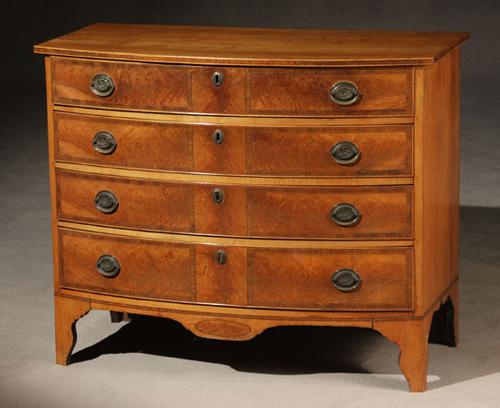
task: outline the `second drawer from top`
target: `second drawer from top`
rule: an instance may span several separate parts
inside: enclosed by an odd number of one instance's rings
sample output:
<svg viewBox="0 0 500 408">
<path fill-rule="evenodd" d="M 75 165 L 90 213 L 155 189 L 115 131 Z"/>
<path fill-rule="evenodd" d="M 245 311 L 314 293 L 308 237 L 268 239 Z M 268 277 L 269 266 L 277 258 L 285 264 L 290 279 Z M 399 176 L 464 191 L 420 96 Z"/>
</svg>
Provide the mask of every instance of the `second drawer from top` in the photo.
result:
<svg viewBox="0 0 500 408">
<path fill-rule="evenodd" d="M 108 166 L 166 171 L 239 175 L 310 177 L 407 177 L 413 175 L 413 138 L 411 125 L 361 126 L 355 127 L 329 126 L 297 127 L 239 126 L 180 124 L 122 119 L 68 113 L 56 112 L 54 118 L 56 160 Z"/>
</svg>

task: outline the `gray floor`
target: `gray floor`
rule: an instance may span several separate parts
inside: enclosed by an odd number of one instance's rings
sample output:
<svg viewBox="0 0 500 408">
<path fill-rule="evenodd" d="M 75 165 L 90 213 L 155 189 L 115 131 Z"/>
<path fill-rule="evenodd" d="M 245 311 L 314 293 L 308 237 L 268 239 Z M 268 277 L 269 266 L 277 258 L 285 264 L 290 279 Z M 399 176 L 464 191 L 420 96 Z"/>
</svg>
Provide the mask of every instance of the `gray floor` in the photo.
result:
<svg viewBox="0 0 500 408">
<path fill-rule="evenodd" d="M 107 313 L 94 311 L 78 322 L 79 337 L 74 364 L 66 368 L 54 365 L 51 251 L 49 227 L 49 205 L 44 118 L 43 111 L 23 112 L 15 102 L 3 108 L 6 113 L 0 122 L 0 381 L 0 407 L 177 407 L 396 407 L 500 407 L 500 314 L 499 310 L 500 256 L 500 173 L 498 155 L 500 148 L 498 104 L 492 87 L 489 103 L 484 104 L 485 92 L 468 92 L 463 109 L 462 223 L 461 228 L 461 341 L 458 349 L 435 345 L 430 345 L 429 392 L 422 394 L 409 394 L 397 365 L 397 348 L 375 332 L 357 329 L 286 328 L 271 330 L 252 341 L 241 343 L 209 341 L 195 338 L 174 322 L 158 319 L 144 319 L 125 324 L 111 324 Z M 42 98 L 34 98 L 31 106 L 43 105 Z"/>
</svg>

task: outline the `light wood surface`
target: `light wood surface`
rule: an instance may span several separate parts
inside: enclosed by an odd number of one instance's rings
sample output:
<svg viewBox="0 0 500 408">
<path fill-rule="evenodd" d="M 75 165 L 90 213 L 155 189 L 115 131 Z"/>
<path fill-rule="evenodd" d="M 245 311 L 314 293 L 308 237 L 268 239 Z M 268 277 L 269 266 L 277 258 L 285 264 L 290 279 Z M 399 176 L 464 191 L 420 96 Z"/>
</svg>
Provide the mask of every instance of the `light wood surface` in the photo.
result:
<svg viewBox="0 0 500 408">
<path fill-rule="evenodd" d="M 59 232 L 61 287 L 105 294 L 173 301 L 195 301 L 205 303 L 292 309 L 356 310 L 411 310 L 413 306 L 412 281 L 412 252 L 410 248 L 352 249 L 292 249 L 241 247 L 216 247 L 205 244 L 176 243 L 158 240 L 149 240 L 63 229 Z M 354 292 L 343 292 L 333 287 L 331 280 L 335 272 L 344 268 L 352 269 L 360 276 L 361 284 Z M 103 276 L 98 270 L 96 263 L 103 256 L 113 256 L 120 268 L 115 277 Z M 217 260 L 218 250 L 224 250 L 226 262 L 221 265 Z"/>
<path fill-rule="evenodd" d="M 409 320 L 396 322 L 390 321 L 375 321 L 373 328 L 381 333 L 400 348 L 399 361 L 400 368 L 408 383 L 410 391 L 417 392 L 421 392 L 427 390 L 428 347 L 428 339 L 432 318 L 432 314 L 430 313 L 421 320 Z"/>
<path fill-rule="evenodd" d="M 55 138 L 55 153 L 57 161 L 151 170 L 217 174 L 223 175 L 294 176 L 328 177 L 412 176 L 413 142 L 412 127 L 408 125 L 392 125 L 353 127 L 270 127 L 198 125 L 132 120 L 58 112 L 54 113 Z M 335 162 L 331 152 L 334 146 L 342 142 L 352 143 L 359 151 L 360 158 L 356 163 L 348 165 Z M 115 150 L 107 155 L 95 150 L 93 140 L 99 132 L 109 132 L 117 144 Z M 222 132 L 222 141 L 219 145 L 213 140 L 216 131 Z"/>
<path fill-rule="evenodd" d="M 281 116 L 277 115 L 272 117 L 260 116 L 231 115 L 199 114 L 193 113 L 187 114 L 175 113 L 177 114 L 167 113 L 143 112 L 128 111 L 117 109 L 112 110 L 104 106 L 97 108 L 93 108 L 59 105 L 53 105 L 53 112 L 63 112 L 90 115 L 108 118 L 119 118 L 127 120 L 135 120 L 172 123 L 184 123 L 202 125 L 252 126 L 253 127 L 279 127 L 312 128 L 327 126 L 355 126 L 359 128 L 375 125 L 387 125 L 410 124 L 414 122 L 414 116 L 375 116 L 359 118 L 355 117 L 297 117 Z"/>
<path fill-rule="evenodd" d="M 57 161 L 73 162 L 111 166 L 120 166 L 155 170 L 188 171 L 193 170 L 192 139 L 191 135 L 192 131 L 190 125 L 174 124 L 168 124 L 161 122 L 148 122 L 132 120 L 116 119 L 95 116 L 70 114 L 57 112 L 54 114 L 55 138 L 55 153 Z M 99 132 L 107 132 L 111 134 L 117 144 L 115 150 L 110 154 L 102 154 L 95 150 L 93 144 L 94 137 Z"/>
<path fill-rule="evenodd" d="M 413 276 L 412 265 L 413 261 L 411 249 L 399 249 L 342 250 L 250 249 L 248 255 L 248 304 L 269 307 L 334 309 L 335 310 L 411 310 L 413 306 L 413 292 L 412 288 Z M 333 287 L 331 281 L 334 272 L 345 268 L 352 270 L 358 274 L 361 280 L 360 286 L 353 291 L 343 292 Z"/>
<path fill-rule="evenodd" d="M 55 104 L 157 112 L 181 112 L 218 114 L 281 116 L 399 116 L 411 116 L 413 112 L 413 68 L 404 68 L 302 69 L 226 68 L 217 70 L 207 67 L 196 67 L 185 65 L 167 65 L 52 57 L 52 91 Z M 333 101 L 329 92 L 335 85 L 347 81 L 357 88 L 360 97 L 357 103 L 342 105 Z M 104 96 L 95 94 L 90 85 L 94 77 L 99 74 L 105 75 L 113 81 L 114 89 L 110 95 Z M 216 87 L 212 82 L 212 76 L 216 73 L 223 76 L 224 82 Z"/>
<path fill-rule="evenodd" d="M 57 201 L 56 178 L 55 162 L 56 158 L 55 147 L 56 143 L 55 139 L 53 102 L 52 99 L 52 88 L 50 84 L 52 83 L 52 75 L 50 57 L 45 57 L 44 60 L 47 102 L 47 126 L 48 148 L 48 158 L 49 180 L 50 187 L 51 223 L 52 254 L 54 287 L 58 287 L 59 281 L 59 266 L 57 261 L 59 254 L 58 244 L 57 217 Z"/>
<path fill-rule="evenodd" d="M 169 318 L 180 322 L 188 329 L 199 336 L 217 339 L 232 340 L 247 340 L 254 337 L 271 327 L 296 325 L 357 327 L 374 328 L 400 347 L 400 366 L 409 383 L 410 391 L 423 391 L 426 387 L 426 372 L 428 347 L 427 343 L 429 323 L 433 311 L 438 309 L 449 294 L 452 298 L 458 287 L 456 282 L 433 306 L 426 316 L 419 318 L 414 317 L 412 313 L 402 311 L 394 312 L 385 311 L 381 312 L 348 312 L 281 310 L 182 303 L 178 303 L 119 297 L 87 292 L 62 289 L 56 289 L 56 304 L 65 310 L 65 320 L 56 320 L 56 328 L 68 335 L 60 338 L 66 341 L 57 343 L 60 364 L 67 364 L 72 347 L 76 338 L 76 332 L 66 330 L 79 318 L 90 310 L 108 310 Z"/>
<path fill-rule="evenodd" d="M 171 242 L 189 243 L 228 246 L 237 246 L 267 248 L 293 248 L 326 249 L 370 248 L 391 247 L 408 247 L 413 246 L 413 240 L 374 240 L 368 241 L 360 240 L 356 241 L 340 240 L 336 241 L 332 240 L 293 240 L 237 238 L 231 237 L 222 237 L 202 235 L 174 234 L 135 230 L 119 228 L 114 228 L 96 225 L 59 221 L 57 224 L 60 228 L 106 234 L 116 235 L 126 237 L 135 237 L 143 239 Z"/>
<path fill-rule="evenodd" d="M 85 290 L 102 293 L 161 299 L 191 301 L 195 300 L 195 247 L 183 244 L 105 236 L 72 231 L 60 231 L 59 239 L 60 251 L 60 283 L 61 287 Z M 117 276 L 109 278 L 100 275 L 95 264 L 102 255 L 112 256 L 119 262 L 120 270 Z"/>
<path fill-rule="evenodd" d="M 289 325 L 354 326 L 376 329 L 400 347 L 400 366 L 412 392 L 426 389 L 429 330 L 432 324 L 433 339 L 452 346 L 458 337 L 459 46 L 468 38 L 468 33 L 434 33 L 257 29 L 206 27 L 97 24 L 34 47 L 36 52 L 46 54 L 50 180 L 51 184 L 57 363 L 67 364 L 76 338 L 75 322 L 91 309 L 166 317 L 176 320 L 197 335 L 213 339 L 249 340 L 270 327 Z M 344 80 L 355 84 L 361 95 L 352 105 L 340 106 L 328 95 L 333 85 Z M 351 203 L 362 213 L 358 224 L 343 228 L 332 221 L 331 210 L 339 203 Z M 362 152 L 358 162 L 343 166 L 332 159 L 331 147 L 342 141 L 355 144 Z M 359 274 L 361 285 L 344 293 L 331 283 L 335 272 L 348 268 Z M 95 96 L 88 85 L 97 73 L 109 74 L 117 87 L 109 97 Z M 96 209 L 95 194 L 104 190 L 113 192 L 119 200 L 118 210 L 106 215 Z M 92 147 L 94 136 L 101 131 L 111 132 L 119 144 L 113 153 L 101 154 Z M 113 256 L 120 262 L 119 274 L 105 278 L 96 265 L 102 255 Z M 222 190 L 225 199 L 218 203 L 213 200 L 214 189 Z M 217 129 L 225 135 L 222 143 L 215 143 L 212 135 Z M 216 86 L 211 79 L 216 70 L 225 80 Z"/>
<path fill-rule="evenodd" d="M 88 300 L 76 299 L 72 299 L 55 295 L 54 299 L 55 329 L 56 363 L 62 365 L 66 365 L 71 361 L 69 361 L 71 353 L 76 343 L 77 338 L 77 334 L 75 325 L 77 320 L 81 318 L 91 310 L 91 304 Z"/>
<path fill-rule="evenodd" d="M 59 220 L 145 230 L 230 236 L 327 239 L 413 239 L 412 188 L 403 186 L 345 187 L 277 187 L 223 186 L 216 184 L 161 182 L 84 174 L 57 170 L 58 203 Z M 359 222 L 351 226 L 338 225 L 332 218 L 333 208 L 345 203 L 353 206 L 359 214 Z M 111 213 L 101 212 L 96 206 L 95 201 L 98 194 L 103 191 L 114 194 L 118 209 Z M 222 202 L 214 202 L 213 195 L 216 190 L 225 196 Z"/>
<path fill-rule="evenodd" d="M 305 177 L 279 177 L 245 176 L 217 175 L 198 173 L 194 174 L 175 172 L 138 170 L 127 168 L 101 166 L 75 163 L 61 162 L 55 162 L 55 168 L 64 171 L 116 177 L 123 177 L 133 179 L 163 181 L 167 182 L 198 183 L 229 185 L 264 186 L 370 186 L 413 185 L 413 177 L 361 177 L 353 178 L 347 177 L 323 178 Z"/>
<path fill-rule="evenodd" d="M 417 70 L 417 112 L 415 130 L 416 159 L 415 178 L 415 210 L 416 290 L 417 313 L 421 315 L 432 305 L 437 296 L 455 280 L 458 274 L 459 214 L 459 165 L 460 157 L 459 126 L 460 86 L 459 71 L 460 50 L 455 50 L 436 64 Z"/>
<path fill-rule="evenodd" d="M 115 24 L 104 24 L 100 23 L 89 26 L 77 31 L 35 46 L 35 53 L 93 58 L 155 62 L 225 65 L 296 66 L 388 65 L 416 65 L 433 63 L 469 38 L 469 33 L 355 31 L 241 28 Z"/>
<path fill-rule="evenodd" d="M 309 177 L 326 176 L 347 177 L 386 176 L 412 176 L 413 148 L 412 126 L 395 126 L 310 128 L 306 129 L 294 128 L 247 128 L 246 133 L 246 158 L 248 174 Z M 333 147 L 342 142 L 350 142 L 359 150 L 360 159 L 353 164 L 345 165 L 335 162 L 331 153 Z M 216 149 L 207 149 L 214 157 L 218 156 L 210 151 Z M 231 137 L 230 132 L 228 136 L 229 142 Z M 213 167 L 206 170 L 215 170 Z"/>
<path fill-rule="evenodd" d="M 404 116 L 413 114 L 413 71 L 409 68 L 325 69 L 271 69 L 253 68 L 246 71 L 247 100 L 246 113 L 252 114 L 302 116 L 364 116 L 379 115 Z M 344 81 L 352 83 L 358 88 L 360 95 L 359 101 L 351 105 L 338 105 L 331 100 L 329 92 L 333 85 Z"/>
</svg>

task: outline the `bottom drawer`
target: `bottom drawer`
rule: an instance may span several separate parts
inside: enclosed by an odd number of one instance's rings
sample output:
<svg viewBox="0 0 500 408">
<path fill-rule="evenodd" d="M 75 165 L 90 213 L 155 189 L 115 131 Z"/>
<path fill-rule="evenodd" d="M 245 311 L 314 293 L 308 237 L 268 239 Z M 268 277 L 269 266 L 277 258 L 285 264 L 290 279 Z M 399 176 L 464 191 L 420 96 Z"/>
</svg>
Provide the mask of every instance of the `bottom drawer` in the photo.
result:
<svg viewBox="0 0 500 408">
<path fill-rule="evenodd" d="M 59 254 L 60 285 L 67 288 L 78 289 L 101 293 L 160 299 L 190 301 L 194 300 L 195 288 L 194 248 L 185 245 L 158 241 L 144 240 L 99 234 L 83 233 L 70 230 L 59 230 Z"/>
<path fill-rule="evenodd" d="M 253 305 L 282 308 L 293 308 L 343 310 L 401 310 L 412 309 L 413 304 L 412 299 L 412 250 L 408 248 L 346 249 L 325 250 L 303 249 L 268 249 L 262 248 L 249 250 L 248 273 L 249 303 Z"/>
<path fill-rule="evenodd" d="M 59 233 L 60 287 L 152 299 L 270 308 L 355 311 L 360 310 L 411 310 L 413 306 L 413 284 L 412 249 L 403 247 L 362 249 L 308 249 L 299 241 L 286 241 L 287 248 L 273 248 L 274 241 L 247 240 L 241 241 L 227 240 L 232 245 L 220 245 L 224 240 L 219 240 L 216 245 L 207 238 L 199 237 L 197 243 L 170 242 L 171 236 L 160 234 L 140 233 L 143 238 L 128 237 L 61 229 Z M 124 235 L 132 233 L 124 230 Z"/>
</svg>

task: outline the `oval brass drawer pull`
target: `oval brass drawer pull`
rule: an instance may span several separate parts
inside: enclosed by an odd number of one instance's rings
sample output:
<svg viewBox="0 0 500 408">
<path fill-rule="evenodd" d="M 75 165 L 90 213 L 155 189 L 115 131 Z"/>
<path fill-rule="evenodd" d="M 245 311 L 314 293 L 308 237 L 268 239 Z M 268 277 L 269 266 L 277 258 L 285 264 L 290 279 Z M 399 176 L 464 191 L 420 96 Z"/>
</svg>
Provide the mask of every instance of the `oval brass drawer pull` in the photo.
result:
<svg viewBox="0 0 500 408">
<path fill-rule="evenodd" d="M 119 205 L 118 199 L 113 192 L 109 191 L 101 191 L 96 194 L 95 201 L 95 205 L 97 209 L 101 212 L 106 214 L 110 214 L 116 211 Z"/>
<path fill-rule="evenodd" d="M 361 215 L 357 208 L 353 205 L 348 203 L 340 203 L 333 208 L 331 212 L 331 219 L 338 225 L 344 227 L 354 226 L 360 221 Z"/>
<path fill-rule="evenodd" d="M 358 89 L 356 85 L 350 82 L 345 81 L 334 84 L 330 90 L 329 94 L 334 103 L 344 106 L 352 105 L 358 102 L 360 98 L 360 94 Z"/>
<path fill-rule="evenodd" d="M 94 94 L 100 97 L 108 97 L 113 93 L 115 89 L 115 85 L 113 79 L 108 75 L 103 73 L 99 73 L 93 77 L 90 83 L 90 88 Z"/>
<path fill-rule="evenodd" d="M 358 162 L 361 156 L 361 152 L 357 146 L 351 142 L 346 141 L 342 141 L 335 144 L 331 149 L 330 153 L 334 161 L 339 164 L 345 166 L 354 164 Z"/>
<path fill-rule="evenodd" d="M 361 279 L 359 275 L 354 271 L 350 269 L 344 268 L 339 270 L 334 273 L 331 280 L 334 287 L 339 290 L 343 292 L 349 292 L 354 290 L 358 288 L 361 283 Z"/>
<path fill-rule="evenodd" d="M 114 152 L 117 146 L 117 143 L 114 137 L 110 132 L 104 131 L 100 131 L 95 134 L 92 143 L 94 150 L 102 154 L 108 155 Z"/>
<path fill-rule="evenodd" d="M 96 266 L 98 271 L 103 277 L 108 278 L 112 278 L 116 277 L 119 273 L 121 268 L 119 262 L 114 256 L 110 255 L 102 255 L 97 261 Z"/>
</svg>

